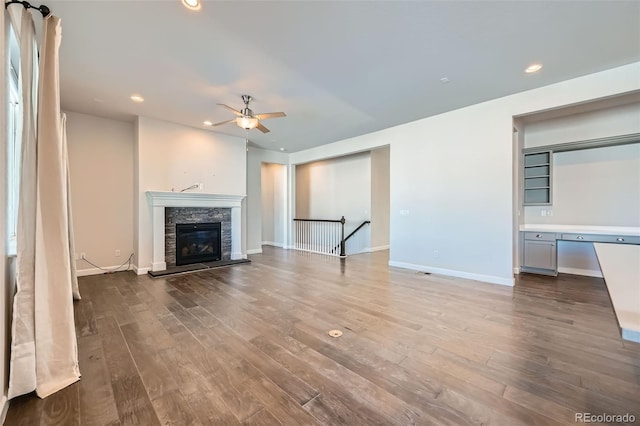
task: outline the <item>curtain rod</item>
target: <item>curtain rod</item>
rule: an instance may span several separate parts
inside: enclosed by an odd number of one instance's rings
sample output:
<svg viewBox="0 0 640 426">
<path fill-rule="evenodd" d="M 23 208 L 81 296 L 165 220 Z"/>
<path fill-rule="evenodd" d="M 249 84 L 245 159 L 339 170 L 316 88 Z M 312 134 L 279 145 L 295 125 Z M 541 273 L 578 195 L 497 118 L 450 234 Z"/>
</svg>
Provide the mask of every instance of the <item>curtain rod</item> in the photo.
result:
<svg viewBox="0 0 640 426">
<path fill-rule="evenodd" d="M 28 1 L 14 0 L 10 0 L 12 1 L 5 2 L 5 9 L 7 9 L 9 5 L 14 4 L 21 4 L 24 8 L 28 9 L 32 8 L 37 10 L 42 14 L 43 18 L 45 18 L 51 14 L 50 10 L 46 5 L 42 5 L 38 7 L 31 5 Z"/>
</svg>

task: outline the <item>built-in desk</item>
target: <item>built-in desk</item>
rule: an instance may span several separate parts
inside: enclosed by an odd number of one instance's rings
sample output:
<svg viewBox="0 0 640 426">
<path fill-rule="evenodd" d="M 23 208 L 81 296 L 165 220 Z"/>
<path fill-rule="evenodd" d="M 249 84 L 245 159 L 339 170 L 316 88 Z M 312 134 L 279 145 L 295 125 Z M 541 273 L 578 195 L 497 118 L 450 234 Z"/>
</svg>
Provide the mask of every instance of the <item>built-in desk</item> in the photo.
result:
<svg viewBox="0 0 640 426">
<path fill-rule="evenodd" d="M 522 246 L 521 271 L 525 272 L 557 276 L 557 240 L 594 243 L 640 244 L 640 227 L 592 226 L 560 225 L 529 225 L 520 225 Z"/>
<path fill-rule="evenodd" d="M 633 227 L 548 225 L 521 225 L 520 229 L 522 245 L 521 271 L 549 275 L 557 276 L 557 240 L 594 243 L 596 253 L 623 337 L 629 340 L 640 341 L 640 228 Z"/>
</svg>

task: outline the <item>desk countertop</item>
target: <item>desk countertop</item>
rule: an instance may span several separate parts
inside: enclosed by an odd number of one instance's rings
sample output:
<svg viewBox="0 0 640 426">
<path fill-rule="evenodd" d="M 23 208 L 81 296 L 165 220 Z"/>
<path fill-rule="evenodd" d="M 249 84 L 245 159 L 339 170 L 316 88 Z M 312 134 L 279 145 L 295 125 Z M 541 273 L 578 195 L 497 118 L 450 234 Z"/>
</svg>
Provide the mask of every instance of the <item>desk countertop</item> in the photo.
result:
<svg viewBox="0 0 640 426">
<path fill-rule="evenodd" d="M 640 236 L 640 227 L 603 226 L 581 225 L 568 225 L 546 224 L 525 224 L 520 226 L 520 231 L 541 232 L 571 233 L 582 234 L 616 235 L 625 236 Z"/>
</svg>

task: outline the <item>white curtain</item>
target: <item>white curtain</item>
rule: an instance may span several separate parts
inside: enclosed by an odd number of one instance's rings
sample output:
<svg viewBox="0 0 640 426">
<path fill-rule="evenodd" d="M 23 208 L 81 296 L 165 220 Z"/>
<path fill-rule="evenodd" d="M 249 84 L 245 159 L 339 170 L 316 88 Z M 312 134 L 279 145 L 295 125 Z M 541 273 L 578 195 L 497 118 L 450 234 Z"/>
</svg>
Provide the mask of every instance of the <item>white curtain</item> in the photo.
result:
<svg viewBox="0 0 640 426">
<path fill-rule="evenodd" d="M 36 53 L 34 24 L 30 13 L 23 9 L 20 29 L 21 69 L 24 112 L 21 183 L 18 222 L 16 292 L 13 311 L 9 398 L 34 391 L 43 398 L 77 381 L 80 376 L 78 365 L 77 347 L 73 311 L 73 297 L 79 298 L 75 270 L 72 265 L 74 259 L 68 188 L 68 165 L 64 127 L 65 119 L 60 115 L 58 51 L 61 39 L 60 18 L 50 16 L 44 20 L 42 44 L 38 63 Z M 32 85 L 36 63 L 39 69 L 38 86 Z"/>
</svg>

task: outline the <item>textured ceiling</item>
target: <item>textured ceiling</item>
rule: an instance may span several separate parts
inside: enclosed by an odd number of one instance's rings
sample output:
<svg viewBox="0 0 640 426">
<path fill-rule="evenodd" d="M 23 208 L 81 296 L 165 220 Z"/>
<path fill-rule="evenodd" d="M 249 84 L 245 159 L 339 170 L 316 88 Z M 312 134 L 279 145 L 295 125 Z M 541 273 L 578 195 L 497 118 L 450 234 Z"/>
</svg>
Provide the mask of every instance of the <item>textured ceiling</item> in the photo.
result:
<svg viewBox="0 0 640 426">
<path fill-rule="evenodd" d="M 212 129 L 203 125 L 203 120 L 220 121 L 233 118 L 231 113 L 215 105 L 220 102 L 241 109 L 240 94 L 254 95 L 253 112 L 285 111 L 288 117 L 263 121 L 272 133 L 249 132 L 251 143 L 270 150 L 283 147 L 292 152 L 393 126 L 476 103 L 614 67 L 640 60 L 640 2 L 606 1 L 321 1 L 205 1 L 199 13 L 185 9 L 179 0 L 147 1 L 50 1 L 46 3 L 63 21 L 63 38 L 61 50 L 61 84 L 63 109 L 127 120 L 142 115 L 242 137 L 246 132 L 232 124 Z M 541 72 L 527 76 L 523 68 L 536 61 L 545 64 Z M 142 93 L 146 101 L 136 105 L 128 99 L 132 93 Z"/>
</svg>

